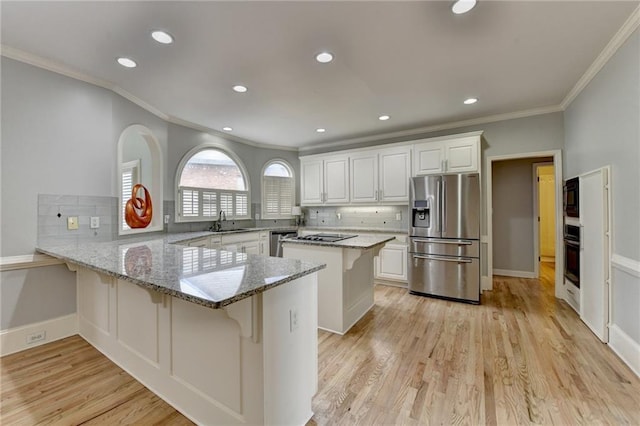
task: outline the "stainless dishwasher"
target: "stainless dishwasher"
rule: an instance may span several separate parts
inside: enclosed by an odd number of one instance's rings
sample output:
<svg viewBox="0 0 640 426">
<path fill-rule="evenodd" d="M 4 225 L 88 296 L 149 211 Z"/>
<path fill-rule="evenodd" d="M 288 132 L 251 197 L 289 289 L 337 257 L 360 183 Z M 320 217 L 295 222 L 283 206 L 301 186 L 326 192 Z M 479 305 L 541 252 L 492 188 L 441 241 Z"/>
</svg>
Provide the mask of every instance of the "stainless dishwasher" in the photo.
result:
<svg viewBox="0 0 640 426">
<path fill-rule="evenodd" d="M 282 249 L 280 241 L 286 238 L 297 237 L 297 230 L 271 230 L 270 233 L 270 244 L 269 255 L 272 257 L 282 257 Z"/>
</svg>

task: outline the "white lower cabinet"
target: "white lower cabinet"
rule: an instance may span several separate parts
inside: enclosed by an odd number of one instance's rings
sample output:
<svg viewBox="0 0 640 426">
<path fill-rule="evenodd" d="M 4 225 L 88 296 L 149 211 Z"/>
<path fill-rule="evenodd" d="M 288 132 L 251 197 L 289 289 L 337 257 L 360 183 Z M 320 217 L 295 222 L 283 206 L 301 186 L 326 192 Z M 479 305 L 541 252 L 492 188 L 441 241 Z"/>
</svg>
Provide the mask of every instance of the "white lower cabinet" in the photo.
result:
<svg viewBox="0 0 640 426">
<path fill-rule="evenodd" d="M 407 245 L 394 240 L 386 244 L 380 251 L 375 262 L 375 277 L 379 279 L 407 282 Z"/>
</svg>

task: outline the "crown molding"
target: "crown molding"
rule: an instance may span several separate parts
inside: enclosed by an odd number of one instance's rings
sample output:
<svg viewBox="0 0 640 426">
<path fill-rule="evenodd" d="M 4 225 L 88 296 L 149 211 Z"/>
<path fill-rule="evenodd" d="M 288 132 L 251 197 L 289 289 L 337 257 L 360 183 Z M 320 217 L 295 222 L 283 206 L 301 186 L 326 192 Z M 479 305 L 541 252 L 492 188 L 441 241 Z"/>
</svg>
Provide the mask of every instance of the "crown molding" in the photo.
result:
<svg viewBox="0 0 640 426">
<path fill-rule="evenodd" d="M 640 25 L 640 4 L 629 17 L 582 76 L 563 100 L 560 105 L 564 111 L 567 108 L 605 65 L 610 59 L 631 35 Z"/>
<path fill-rule="evenodd" d="M 87 74 L 80 72 L 60 63 L 8 46 L 0 44 L 0 55 L 24 63 L 74 79 L 88 83 L 111 91 L 117 94 L 154 115 L 167 122 L 218 136 L 224 139 L 244 144 L 253 147 L 291 151 L 297 152 L 299 148 L 293 147 L 258 143 L 225 133 L 178 118 L 167 114 L 129 92 L 109 81 L 93 77 Z"/>
<path fill-rule="evenodd" d="M 353 138 L 313 145 L 304 146 L 299 148 L 299 152 L 313 151 L 318 149 L 329 148 L 340 146 L 347 147 L 354 144 L 379 141 L 395 138 L 419 136 L 424 134 L 442 130 L 447 130 L 462 127 L 508 120 L 563 111 L 560 105 L 556 105 L 513 112 L 493 115 L 470 119 L 411 129 L 381 134 Z"/>
</svg>

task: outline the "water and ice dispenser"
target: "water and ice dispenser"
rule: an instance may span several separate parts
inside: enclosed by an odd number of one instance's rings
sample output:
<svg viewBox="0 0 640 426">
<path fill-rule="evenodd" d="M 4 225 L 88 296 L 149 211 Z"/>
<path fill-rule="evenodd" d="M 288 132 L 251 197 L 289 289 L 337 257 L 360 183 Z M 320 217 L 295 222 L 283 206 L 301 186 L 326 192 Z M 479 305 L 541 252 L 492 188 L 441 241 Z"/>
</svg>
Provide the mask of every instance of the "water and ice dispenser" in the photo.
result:
<svg viewBox="0 0 640 426">
<path fill-rule="evenodd" d="M 412 207 L 412 228 L 429 228 L 430 224 L 431 206 L 432 205 L 431 200 L 415 200 Z"/>
</svg>

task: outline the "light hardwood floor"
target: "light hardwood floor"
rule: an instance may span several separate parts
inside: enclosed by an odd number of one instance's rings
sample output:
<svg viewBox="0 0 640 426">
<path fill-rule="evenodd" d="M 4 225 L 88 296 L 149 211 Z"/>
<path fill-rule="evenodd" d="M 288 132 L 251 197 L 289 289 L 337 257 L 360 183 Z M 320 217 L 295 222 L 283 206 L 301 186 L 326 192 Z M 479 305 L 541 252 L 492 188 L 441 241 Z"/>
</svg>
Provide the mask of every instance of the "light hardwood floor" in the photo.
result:
<svg viewBox="0 0 640 426">
<path fill-rule="evenodd" d="M 640 424 L 640 381 L 608 348 L 597 340 L 566 303 L 557 301 L 553 296 L 552 273 L 543 267 L 540 280 L 495 277 L 493 291 L 483 293 L 481 306 L 475 306 L 409 295 L 406 290 L 385 286 L 376 286 L 376 306 L 345 336 L 319 332 L 319 390 L 313 402 L 314 416 L 309 424 L 327 425 L 332 424 L 501 424 Z M 80 338 L 75 336 L 1 359 L 0 423 L 4 425 L 61 424 L 191 424 L 188 420 L 154 395 Z"/>
</svg>

